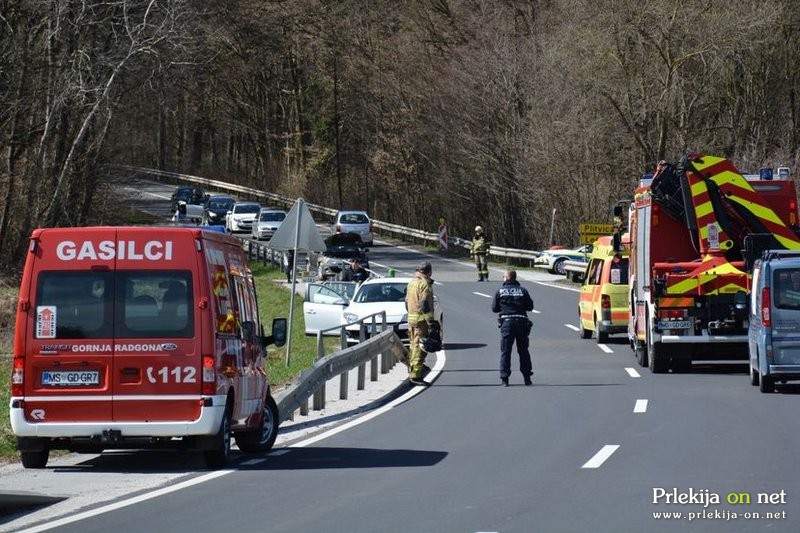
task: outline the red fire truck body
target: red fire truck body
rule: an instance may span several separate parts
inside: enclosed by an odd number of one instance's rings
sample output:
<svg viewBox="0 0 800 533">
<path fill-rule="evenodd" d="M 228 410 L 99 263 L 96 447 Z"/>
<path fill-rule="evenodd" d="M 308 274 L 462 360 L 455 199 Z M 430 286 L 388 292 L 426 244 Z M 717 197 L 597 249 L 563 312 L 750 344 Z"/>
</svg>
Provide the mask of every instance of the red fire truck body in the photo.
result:
<svg viewBox="0 0 800 533">
<path fill-rule="evenodd" d="M 799 249 L 797 199 L 794 182 L 790 179 L 772 179 L 771 173 L 760 176 L 743 176 L 727 158 L 692 154 L 676 165 L 661 162 L 652 178 L 641 179 L 628 215 L 631 241 L 629 339 L 640 366 L 649 366 L 652 372 L 688 371 L 695 360 L 747 359 L 747 319 L 746 298 L 752 286 L 748 267 L 754 255 L 767 248 Z"/>
</svg>

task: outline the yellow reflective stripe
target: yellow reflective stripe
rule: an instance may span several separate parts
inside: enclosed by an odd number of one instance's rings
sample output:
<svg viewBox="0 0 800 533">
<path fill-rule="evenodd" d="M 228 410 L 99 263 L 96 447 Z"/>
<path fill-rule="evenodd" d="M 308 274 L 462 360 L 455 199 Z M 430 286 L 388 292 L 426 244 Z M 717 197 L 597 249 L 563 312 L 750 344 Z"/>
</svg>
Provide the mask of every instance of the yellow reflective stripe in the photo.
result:
<svg viewBox="0 0 800 533">
<path fill-rule="evenodd" d="M 659 307 L 692 307 L 694 304 L 694 298 L 660 298 L 658 301 Z"/>
</svg>

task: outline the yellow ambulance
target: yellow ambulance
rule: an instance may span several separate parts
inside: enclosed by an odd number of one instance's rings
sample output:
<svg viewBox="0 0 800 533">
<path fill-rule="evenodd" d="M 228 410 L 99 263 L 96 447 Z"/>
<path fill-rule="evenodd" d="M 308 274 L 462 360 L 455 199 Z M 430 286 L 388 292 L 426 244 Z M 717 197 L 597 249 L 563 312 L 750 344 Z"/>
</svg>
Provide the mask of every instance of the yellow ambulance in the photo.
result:
<svg viewBox="0 0 800 533">
<path fill-rule="evenodd" d="M 579 331 L 581 338 L 588 339 L 594 334 L 599 344 L 607 342 L 610 334 L 627 333 L 629 308 L 628 289 L 629 237 L 626 232 L 620 240 L 621 245 L 615 251 L 612 236 L 604 236 L 595 241 L 581 288 L 578 307 L 579 323 Z"/>
</svg>

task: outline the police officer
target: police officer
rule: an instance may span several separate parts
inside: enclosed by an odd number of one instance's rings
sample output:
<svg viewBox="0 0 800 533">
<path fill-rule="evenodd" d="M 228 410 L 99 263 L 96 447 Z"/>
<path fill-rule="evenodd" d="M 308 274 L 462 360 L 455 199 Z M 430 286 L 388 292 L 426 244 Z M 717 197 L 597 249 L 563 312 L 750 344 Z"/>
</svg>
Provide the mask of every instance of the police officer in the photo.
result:
<svg viewBox="0 0 800 533">
<path fill-rule="evenodd" d="M 434 323 L 433 312 L 434 307 L 433 294 L 433 280 L 431 279 L 432 267 L 429 262 L 423 262 L 418 267 L 412 279 L 407 285 L 406 296 L 406 306 L 408 313 L 409 334 L 410 342 L 408 359 L 409 369 L 409 382 L 413 385 L 429 385 L 423 379 L 425 372 L 425 359 L 427 355 L 420 344 L 422 339 L 426 337 Z"/>
<path fill-rule="evenodd" d="M 502 385 L 507 387 L 510 374 L 510 357 L 513 346 L 516 341 L 520 364 L 520 370 L 523 375 L 525 385 L 531 385 L 532 365 L 529 349 L 529 336 L 532 324 L 527 315 L 527 311 L 532 311 L 534 306 L 532 298 L 526 289 L 518 283 L 516 270 L 510 269 L 505 271 L 503 284 L 495 293 L 492 304 L 492 311 L 499 314 L 499 324 L 501 332 L 500 376 Z"/>
<path fill-rule="evenodd" d="M 488 275 L 489 275 L 487 258 L 490 246 L 489 241 L 484 234 L 483 228 L 480 226 L 475 226 L 474 234 L 471 245 L 470 254 L 474 258 L 479 277 L 478 281 L 488 281 Z"/>
</svg>

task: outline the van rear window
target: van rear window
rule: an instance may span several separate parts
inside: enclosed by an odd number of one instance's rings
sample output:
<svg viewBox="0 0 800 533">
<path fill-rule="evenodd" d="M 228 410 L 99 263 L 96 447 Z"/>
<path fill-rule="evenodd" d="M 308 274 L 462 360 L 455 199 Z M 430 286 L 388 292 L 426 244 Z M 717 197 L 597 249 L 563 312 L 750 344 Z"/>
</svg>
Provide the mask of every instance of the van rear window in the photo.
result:
<svg viewBox="0 0 800 533">
<path fill-rule="evenodd" d="M 189 271 L 47 271 L 40 274 L 37 285 L 35 338 L 74 339 L 149 338 L 188 338 L 194 335 L 192 277 Z"/>
<path fill-rule="evenodd" d="M 621 258 L 617 261 L 613 261 L 610 267 L 609 278 L 610 283 L 617 285 L 628 285 L 628 278 L 629 262 L 628 258 Z"/>
<path fill-rule="evenodd" d="M 780 309 L 787 309 L 800 310 L 800 269 L 791 269 L 787 268 L 774 271 L 773 285 L 777 290 L 775 301 L 776 307 Z"/>
</svg>

